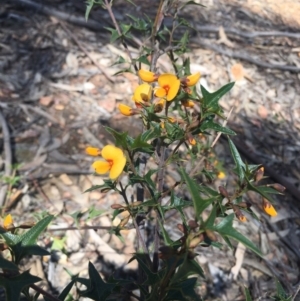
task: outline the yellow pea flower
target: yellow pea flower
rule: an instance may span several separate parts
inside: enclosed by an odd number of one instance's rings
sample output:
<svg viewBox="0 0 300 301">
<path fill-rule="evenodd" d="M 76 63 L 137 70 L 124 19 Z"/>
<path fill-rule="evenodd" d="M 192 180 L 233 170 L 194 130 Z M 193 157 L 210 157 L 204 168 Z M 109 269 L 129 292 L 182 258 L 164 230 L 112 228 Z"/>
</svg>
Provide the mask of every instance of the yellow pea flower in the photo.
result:
<svg viewBox="0 0 300 301">
<path fill-rule="evenodd" d="M 149 84 L 145 83 L 140 85 L 135 89 L 134 94 L 132 98 L 135 103 L 137 104 L 149 101 L 151 99 L 152 93 L 152 88 Z"/>
<path fill-rule="evenodd" d="M 105 160 L 106 161 L 102 160 L 96 161 L 92 164 L 92 166 L 95 170 L 96 173 L 100 174 L 104 174 L 109 172 L 109 176 L 111 180 L 114 180 L 119 177 L 123 170 L 125 166 L 126 162 L 126 158 L 122 150 L 119 148 L 112 145 L 107 145 L 102 149 L 101 154 L 101 155 Z"/>
<path fill-rule="evenodd" d="M 219 178 L 217 179 L 222 179 L 226 178 L 226 174 L 224 172 L 220 171 L 217 176 Z"/>
<path fill-rule="evenodd" d="M 159 88 L 157 88 L 155 92 L 155 96 L 162 98 L 166 98 L 167 102 L 173 100 L 176 96 L 180 88 L 180 81 L 175 75 L 171 74 L 163 74 L 158 77 L 158 80 Z"/>
<path fill-rule="evenodd" d="M 130 107 L 126 105 L 121 103 L 122 104 L 119 104 L 118 108 L 121 113 L 122 114 L 126 116 L 130 116 L 134 115 L 134 113 L 131 107 Z"/>
<path fill-rule="evenodd" d="M 95 156 L 96 157 L 101 155 L 101 149 L 93 147 L 90 147 L 90 146 L 86 148 L 85 151 L 88 155 L 93 156 Z"/>
<path fill-rule="evenodd" d="M 272 217 L 273 217 L 277 216 L 277 212 L 273 206 L 268 200 L 264 199 L 263 200 L 263 208 L 266 213 Z"/>
<path fill-rule="evenodd" d="M 12 214 L 9 214 L 4 218 L 3 223 L 3 227 L 6 229 L 11 228 L 9 227 L 13 226 L 13 219 L 11 215 Z"/>
<path fill-rule="evenodd" d="M 142 81 L 149 83 L 151 83 L 157 81 L 158 75 L 157 75 L 154 73 L 150 71 L 144 69 L 140 69 L 138 72 L 138 74 Z"/>
<path fill-rule="evenodd" d="M 191 75 L 187 76 L 182 79 L 181 78 L 181 82 L 183 83 L 183 85 L 190 87 L 190 86 L 194 86 L 199 80 L 201 76 L 200 72 L 196 72 L 198 73 L 195 73 Z"/>
</svg>

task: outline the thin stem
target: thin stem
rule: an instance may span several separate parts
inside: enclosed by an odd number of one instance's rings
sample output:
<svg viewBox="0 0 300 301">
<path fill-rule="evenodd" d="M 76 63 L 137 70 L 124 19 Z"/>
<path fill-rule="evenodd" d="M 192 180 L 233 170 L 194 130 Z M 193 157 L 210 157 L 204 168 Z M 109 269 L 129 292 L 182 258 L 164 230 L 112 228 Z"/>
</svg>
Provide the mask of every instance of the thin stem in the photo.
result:
<svg viewBox="0 0 300 301">
<path fill-rule="evenodd" d="M 121 35 L 122 37 L 122 33 L 119 26 L 114 14 L 112 10 L 112 5 L 107 1 L 109 0 L 104 0 L 105 2 L 105 6 L 116 29 L 120 37 Z M 134 67 L 134 68 L 137 73 L 138 69 L 134 61 L 127 45 L 123 37 L 121 39 L 123 47 L 124 47 L 127 54 L 130 59 L 131 62 Z"/>
<path fill-rule="evenodd" d="M 46 298 L 52 301 L 61 301 L 61 300 L 55 297 L 41 288 L 34 284 L 31 284 L 30 287 L 34 290 L 46 297 L 48 297 Z"/>
<path fill-rule="evenodd" d="M 135 218 L 133 216 L 133 222 L 136 229 L 137 235 L 139 239 L 140 244 L 141 242 L 141 246 L 142 248 L 144 253 L 147 254 L 150 261 L 151 262 L 149 255 L 149 252 L 146 246 L 145 242 L 141 233 L 138 225 Z M 120 186 L 121 190 L 120 193 L 123 197 L 127 205 L 128 206 L 129 206 L 129 202 L 127 197 L 125 189 L 124 189 L 122 184 L 120 181 Z"/>
</svg>

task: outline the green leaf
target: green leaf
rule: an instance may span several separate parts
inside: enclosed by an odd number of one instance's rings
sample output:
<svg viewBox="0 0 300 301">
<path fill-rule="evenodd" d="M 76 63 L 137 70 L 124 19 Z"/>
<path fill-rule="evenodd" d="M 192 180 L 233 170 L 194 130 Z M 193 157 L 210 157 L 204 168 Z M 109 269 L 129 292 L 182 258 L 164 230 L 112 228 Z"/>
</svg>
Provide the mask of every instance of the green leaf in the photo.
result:
<svg viewBox="0 0 300 301">
<path fill-rule="evenodd" d="M 107 27 L 103 27 L 106 29 L 111 32 L 111 36 L 110 41 L 112 43 L 119 39 L 119 38 L 123 36 L 121 35 L 119 35 L 118 31 L 116 29 Z"/>
<path fill-rule="evenodd" d="M 25 271 L 25 272 L 16 276 L 7 278 L 2 275 L 0 275 L 0 286 L 4 287 L 6 294 L 6 300 L 9 301 L 18 301 L 20 298 L 21 293 L 24 288 L 29 285 L 42 280 L 41 278 L 34 276 L 29 273 L 29 271 Z"/>
<path fill-rule="evenodd" d="M 210 205 L 213 200 L 213 199 L 202 199 L 198 190 L 198 186 L 194 180 L 190 178 L 188 174 L 186 173 L 184 169 L 180 169 L 180 171 L 183 181 L 186 183 L 188 191 L 190 192 L 194 207 L 195 211 L 195 215 L 197 219 L 198 219 L 203 211 Z"/>
<path fill-rule="evenodd" d="M 203 270 L 197 262 L 193 259 L 189 259 L 188 256 L 185 256 L 185 258 L 182 264 L 179 266 L 177 271 L 172 280 L 172 283 L 184 280 L 185 279 L 192 275 L 195 275 L 200 276 L 203 278 L 205 278 Z"/>
<path fill-rule="evenodd" d="M 131 150 L 140 149 L 153 150 L 153 146 L 152 145 L 147 143 L 147 142 L 143 140 L 143 138 L 142 134 L 138 135 L 134 140 L 132 145 L 131 146 Z"/>
<path fill-rule="evenodd" d="M 1 269 L 14 270 L 18 270 L 18 267 L 12 262 L 5 259 L 0 255 L 0 267 Z"/>
<path fill-rule="evenodd" d="M 149 267 L 151 264 L 152 263 L 148 262 L 148 258 L 146 254 L 140 253 L 135 253 L 134 256 L 128 261 L 130 262 L 134 260 L 137 260 L 139 264 L 139 268 L 144 272 L 147 278 L 143 284 L 148 285 L 153 285 L 161 281 L 161 275 L 158 273 L 153 273 Z"/>
<path fill-rule="evenodd" d="M 75 280 L 72 280 L 63 290 L 60 294 L 59 293 L 58 299 L 63 301 L 68 297 L 69 293 L 73 286 L 75 282 Z"/>
<path fill-rule="evenodd" d="M 270 193 L 277 194 L 281 194 L 281 193 L 271 187 L 261 186 L 256 186 L 252 185 L 252 183 L 246 178 L 247 183 L 248 183 L 247 187 L 248 189 L 256 192 L 268 200 L 272 203 L 274 202 L 269 194 Z"/>
<path fill-rule="evenodd" d="M 103 184 L 101 185 L 94 185 L 90 188 L 85 191 L 84 192 L 84 193 L 89 192 L 96 190 L 98 190 L 98 189 L 102 192 L 106 192 L 110 190 L 114 190 L 116 186 L 116 183 L 111 181 L 112 180 L 106 179 L 105 179 Z"/>
<path fill-rule="evenodd" d="M 112 284 L 104 282 L 101 277 L 99 273 L 91 262 L 89 262 L 89 266 L 88 268 L 90 280 L 89 285 L 87 290 L 79 292 L 82 297 L 86 297 L 91 299 L 94 300 L 105 300 L 109 297 L 113 290 L 116 284 Z"/>
<path fill-rule="evenodd" d="M 246 286 L 245 288 L 245 294 L 246 300 L 244 301 L 252 301 L 252 299 L 248 288 Z"/>
<path fill-rule="evenodd" d="M 210 121 L 202 123 L 199 130 L 204 131 L 208 129 L 214 130 L 214 131 L 223 133 L 229 135 L 236 135 L 236 133 L 230 129 L 226 127 L 224 127 L 219 124 L 215 123 L 211 120 Z"/>
<path fill-rule="evenodd" d="M 135 60 L 146 65 L 150 66 L 151 65 L 146 55 L 143 55 L 141 56 L 137 59 Z"/>
<path fill-rule="evenodd" d="M 230 138 L 228 138 L 228 139 L 230 150 L 236 165 L 235 168 L 236 171 L 239 178 L 241 184 L 244 179 L 244 171 L 245 165 L 241 158 L 241 157 L 237 149 L 234 144 Z"/>
<path fill-rule="evenodd" d="M 234 212 L 223 219 L 222 220 L 219 224 L 213 227 L 213 230 L 219 233 L 223 236 L 228 236 L 226 237 L 232 238 L 239 242 L 240 242 L 257 254 L 257 255 L 262 256 L 262 255 L 259 249 L 248 239 L 240 233 L 234 229 L 232 225 L 234 217 Z"/>
<path fill-rule="evenodd" d="M 234 85 L 234 81 L 230 83 L 225 85 L 215 92 L 212 93 L 208 92 L 201 84 L 201 90 L 203 97 L 204 105 L 206 108 L 210 108 L 214 110 L 219 108 L 219 104 L 218 103 L 221 97 L 231 90 Z"/>
<path fill-rule="evenodd" d="M 106 212 L 106 211 L 102 209 L 103 210 L 99 210 L 95 209 L 95 205 L 91 205 L 93 206 L 89 209 L 88 216 L 87 220 L 89 220 L 99 216 L 105 212 Z"/>
<path fill-rule="evenodd" d="M 52 215 L 50 215 L 41 220 L 34 226 L 29 230 L 20 236 L 19 239 L 22 244 L 22 246 L 30 246 L 35 244 L 37 239 L 39 236 L 47 227 L 53 219 L 55 217 Z"/>
<path fill-rule="evenodd" d="M 85 18 L 87 22 L 88 20 L 88 19 L 90 12 L 93 7 L 94 3 L 94 0 L 87 0 L 86 3 L 86 7 Z"/>
<path fill-rule="evenodd" d="M 189 278 L 183 281 L 175 283 L 169 288 L 166 298 L 164 298 L 164 301 L 172 301 L 176 300 L 189 301 L 202 301 L 201 297 L 196 293 L 194 289 L 196 285 L 197 281 L 197 280 L 197 277 Z"/>
<path fill-rule="evenodd" d="M 36 245 L 36 241 L 39 236 L 46 228 L 55 216 L 49 215 L 39 221 L 36 225 L 26 232 L 21 235 L 14 235 L 10 233 L 3 233 L 1 234 L 4 239 L 11 249 L 14 254 L 15 258 L 15 263 L 18 264 L 21 259 L 27 255 L 39 255 L 43 256 L 45 255 L 49 255 L 49 252 L 40 247 Z"/>
<path fill-rule="evenodd" d="M 134 141 L 133 138 L 129 137 L 127 132 L 123 132 L 121 133 L 109 127 L 105 127 L 106 131 L 108 132 L 115 138 L 116 142 L 115 141 L 116 146 L 119 146 L 123 148 L 124 149 L 128 149 L 129 147 L 133 142 Z"/>
<path fill-rule="evenodd" d="M 207 219 L 204 223 L 204 228 L 207 229 L 211 229 L 209 230 L 213 229 L 214 224 L 216 219 L 216 208 L 217 210 L 216 206 L 213 206 L 212 210 L 211 210 L 209 215 Z"/>
</svg>

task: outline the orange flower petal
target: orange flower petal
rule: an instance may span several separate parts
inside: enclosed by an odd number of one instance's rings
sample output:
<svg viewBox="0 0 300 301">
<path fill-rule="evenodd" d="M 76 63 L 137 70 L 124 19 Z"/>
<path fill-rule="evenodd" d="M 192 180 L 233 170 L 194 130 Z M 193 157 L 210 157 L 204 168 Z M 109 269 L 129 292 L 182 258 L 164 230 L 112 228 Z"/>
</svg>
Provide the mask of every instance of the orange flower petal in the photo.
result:
<svg viewBox="0 0 300 301">
<path fill-rule="evenodd" d="M 85 151 L 88 155 L 95 156 L 100 156 L 101 154 L 101 149 L 93 147 L 87 147 L 85 150 Z"/>
<path fill-rule="evenodd" d="M 271 203 L 266 200 L 264 200 L 263 205 L 264 210 L 266 213 L 272 217 L 273 217 L 277 216 L 277 212 Z"/>
<path fill-rule="evenodd" d="M 139 103 L 144 101 L 148 101 L 151 99 L 152 93 L 152 88 L 149 84 L 145 83 L 140 85 L 135 89 L 134 94 L 132 98 L 136 103 Z"/>
<path fill-rule="evenodd" d="M 108 161 L 112 161 L 114 162 L 118 160 L 118 159 L 123 157 L 124 156 L 123 152 L 120 148 L 116 147 L 113 145 L 106 145 L 102 150 L 102 157 Z"/>
<path fill-rule="evenodd" d="M 162 87 L 166 85 L 169 85 L 170 86 L 178 80 L 177 76 L 173 74 L 166 73 L 161 75 L 158 78 L 158 83 L 160 87 Z"/>
<path fill-rule="evenodd" d="M 157 80 L 157 75 L 154 75 L 156 74 L 152 72 L 144 69 L 140 69 L 138 72 L 138 74 L 142 81 L 146 82 L 151 83 Z"/>
<path fill-rule="evenodd" d="M 95 170 L 96 173 L 100 174 L 104 174 L 108 172 L 111 168 L 111 163 L 110 163 L 106 161 L 95 161 L 92 165 L 92 166 Z"/>
<path fill-rule="evenodd" d="M 123 154 L 123 157 L 118 158 L 118 160 L 114 162 L 111 168 L 109 176 L 111 180 L 114 180 L 119 177 L 123 170 L 125 166 L 126 162 L 126 158 Z"/>
<path fill-rule="evenodd" d="M 183 106 L 189 108 L 193 108 L 194 106 L 194 102 L 190 100 L 184 100 L 181 102 Z"/>
<path fill-rule="evenodd" d="M 131 116 L 133 115 L 132 108 L 124 104 L 119 104 L 118 108 L 121 113 L 122 114 L 126 116 Z"/>
<path fill-rule="evenodd" d="M 13 220 L 11 214 L 9 214 L 4 218 L 3 223 L 3 227 L 6 229 L 10 227 L 12 224 L 13 226 Z"/>
<path fill-rule="evenodd" d="M 155 91 L 155 96 L 161 98 L 166 96 L 167 94 L 166 90 L 164 88 L 160 87 L 161 88 L 157 88 Z"/>
<path fill-rule="evenodd" d="M 200 72 L 196 72 L 198 73 L 195 73 L 186 77 L 186 85 L 189 86 L 194 86 L 199 80 L 201 76 Z"/>
</svg>

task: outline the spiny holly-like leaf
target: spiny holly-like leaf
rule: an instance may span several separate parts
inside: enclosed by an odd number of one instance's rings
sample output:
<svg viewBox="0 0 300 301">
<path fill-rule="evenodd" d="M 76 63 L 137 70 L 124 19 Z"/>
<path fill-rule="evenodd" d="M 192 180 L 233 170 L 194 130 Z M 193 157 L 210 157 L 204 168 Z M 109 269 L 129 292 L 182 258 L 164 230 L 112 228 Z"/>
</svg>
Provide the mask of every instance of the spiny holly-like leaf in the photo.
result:
<svg viewBox="0 0 300 301">
<path fill-rule="evenodd" d="M 194 278 L 189 278 L 183 281 L 179 282 L 173 283 L 168 292 L 166 298 L 163 299 L 166 301 L 172 301 L 176 300 L 185 301 L 192 301 L 190 300 L 197 301 L 202 301 L 201 297 L 196 293 L 194 289 L 196 285 L 197 281 L 197 277 L 192 277 Z"/>
<path fill-rule="evenodd" d="M 109 127 L 105 127 L 106 131 L 113 135 L 116 141 L 116 146 L 119 146 L 123 148 L 124 149 L 128 149 L 128 148 L 133 142 L 134 141 L 132 137 L 129 136 L 127 132 L 121 132 L 121 133 Z"/>
<path fill-rule="evenodd" d="M 235 168 L 238 176 L 239 178 L 240 184 L 244 179 L 244 171 L 245 165 L 241 158 L 241 157 L 237 149 L 234 144 L 230 138 L 228 138 L 229 145 L 231 153 L 235 162 L 236 166 Z"/>
<path fill-rule="evenodd" d="M 231 90 L 234 85 L 234 82 L 231 83 L 225 85 L 215 92 L 212 93 L 208 92 L 201 84 L 201 90 L 203 97 L 204 105 L 206 108 L 210 108 L 213 110 L 220 108 L 218 103 L 221 97 Z"/>
<path fill-rule="evenodd" d="M 115 284 L 107 283 L 103 281 L 99 273 L 91 262 L 89 262 L 89 266 L 88 270 L 89 270 L 90 283 L 88 289 L 85 291 L 83 291 L 79 294 L 83 297 L 87 297 L 93 300 L 105 300 L 109 297 L 113 290 L 115 286 Z"/>
<path fill-rule="evenodd" d="M 6 300 L 9 301 L 17 301 L 20 299 L 21 291 L 27 286 L 34 283 L 43 280 L 38 277 L 34 276 L 29 273 L 29 271 L 27 271 L 23 273 L 16 276 L 7 278 L 0 275 L 0 286 L 4 287 L 6 294 Z"/>
<path fill-rule="evenodd" d="M 240 242 L 253 251 L 260 256 L 262 256 L 262 255 L 259 249 L 248 239 L 243 235 L 234 229 L 232 225 L 234 217 L 234 212 L 223 219 L 222 220 L 219 224 L 213 227 L 213 230 L 219 233 L 223 236 L 228 236 L 226 237 L 232 238 L 239 242 Z"/>
<path fill-rule="evenodd" d="M 5 259 L 0 255 L 0 267 L 1 269 L 14 270 L 18 270 L 18 268 L 14 263 L 10 261 Z"/>
</svg>

